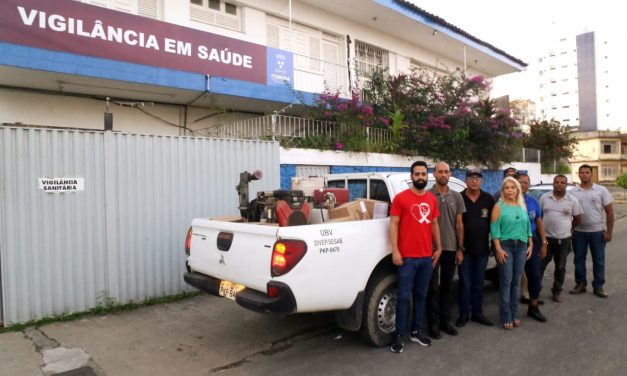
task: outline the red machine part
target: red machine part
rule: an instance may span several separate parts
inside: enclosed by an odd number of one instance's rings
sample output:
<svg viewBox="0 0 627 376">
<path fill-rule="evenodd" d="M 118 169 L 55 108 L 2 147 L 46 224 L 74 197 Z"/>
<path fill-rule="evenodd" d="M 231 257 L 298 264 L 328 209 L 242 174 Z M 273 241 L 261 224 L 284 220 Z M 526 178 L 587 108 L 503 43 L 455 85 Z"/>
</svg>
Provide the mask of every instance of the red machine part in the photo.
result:
<svg viewBox="0 0 627 376">
<path fill-rule="evenodd" d="M 279 200 L 276 204 L 276 209 L 275 209 L 277 221 L 280 227 L 289 226 L 295 226 L 304 225 L 309 223 L 309 219 L 310 209 L 309 205 L 303 205 L 299 208 L 292 208 L 287 202 L 283 200 Z"/>
</svg>

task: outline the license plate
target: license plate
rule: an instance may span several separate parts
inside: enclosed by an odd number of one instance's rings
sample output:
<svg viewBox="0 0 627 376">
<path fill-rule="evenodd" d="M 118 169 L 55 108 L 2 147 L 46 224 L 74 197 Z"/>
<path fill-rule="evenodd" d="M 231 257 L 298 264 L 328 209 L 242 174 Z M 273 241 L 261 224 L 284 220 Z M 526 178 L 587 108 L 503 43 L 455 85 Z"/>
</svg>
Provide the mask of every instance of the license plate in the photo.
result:
<svg viewBox="0 0 627 376">
<path fill-rule="evenodd" d="M 236 294 L 241 291 L 245 288 L 245 286 L 238 284 L 225 280 L 224 280 L 220 282 L 219 295 L 227 298 L 233 300 L 235 300 Z"/>
</svg>

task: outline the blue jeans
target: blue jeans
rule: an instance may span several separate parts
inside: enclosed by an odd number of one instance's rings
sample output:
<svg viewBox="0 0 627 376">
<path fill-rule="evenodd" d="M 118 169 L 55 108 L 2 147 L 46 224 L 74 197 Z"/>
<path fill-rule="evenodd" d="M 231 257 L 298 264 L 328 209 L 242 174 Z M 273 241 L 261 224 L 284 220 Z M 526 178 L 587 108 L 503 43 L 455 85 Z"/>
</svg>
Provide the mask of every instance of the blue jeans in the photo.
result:
<svg viewBox="0 0 627 376">
<path fill-rule="evenodd" d="M 598 289 L 602 288 L 605 282 L 605 241 L 603 235 L 604 231 L 596 232 L 586 232 L 574 231 L 573 236 L 574 263 L 575 267 L 575 282 L 580 283 L 587 284 L 586 275 L 586 259 L 588 246 L 590 248 L 593 264 L 593 280 L 592 285 L 593 289 Z"/>
<path fill-rule="evenodd" d="M 477 255 L 465 254 L 462 264 L 459 267 L 459 291 L 458 295 L 459 315 L 468 315 L 472 314 L 474 316 L 483 314 L 483 297 L 484 277 L 489 257 L 488 255 Z"/>
<path fill-rule="evenodd" d="M 397 266 L 397 279 L 398 297 L 396 307 L 396 330 L 398 335 L 404 336 L 408 328 L 408 311 L 410 299 L 410 295 L 413 295 L 413 315 L 412 330 L 419 330 L 422 323 L 425 307 L 425 301 L 433 269 L 432 264 L 432 260 L 429 256 L 422 258 L 403 258 L 403 266 Z"/>
<path fill-rule="evenodd" d="M 520 283 L 525 264 L 527 243 L 519 240 L 505 240 L 500 242 L 502 249 L 506 252 L 507 256 L 504 264 L 498 264 L 499 275 L 500 279 L 499 292 L 499 311 L 501 323 L 512 323 L 514 319 L 517 319 L 518 302 L 520 297 Z"/>
</svg>

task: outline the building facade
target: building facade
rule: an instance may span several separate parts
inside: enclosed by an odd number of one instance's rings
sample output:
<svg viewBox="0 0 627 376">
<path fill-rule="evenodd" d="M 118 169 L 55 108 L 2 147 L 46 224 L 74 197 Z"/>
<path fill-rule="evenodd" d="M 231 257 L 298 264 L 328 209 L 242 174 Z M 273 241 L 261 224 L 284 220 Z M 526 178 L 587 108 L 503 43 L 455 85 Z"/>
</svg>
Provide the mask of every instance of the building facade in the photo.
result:
<svg viewBox="0 0 627 376">
<path fill-rule="evenodd" d="M 579 182 L 577 174 L 578 168 L 583 164 L 589 164 L 592 168 L 594 182 L 615 182 L 618 177 L 623 173 L 627 172 L 627 134 L 622 134 L 617 131 L 594 131 L 592 132 L 580 132 L 576 135 L 578 142 L 574 155 L 569 161 L 572 167 L 572 177 L 574 181 Z"/>
<path fill-rule="evenodd" d="M 135 133 L 173 135 L 206 135 L 203 130 L 266 114 L 301 115 L 316 93 L 327 90 L 347 95 L 375 68 L 388 69 L 390 73 L 408 72 L 413 66 L 442 71 L 465 70 L 469 76 L 480 75 L 488 78 L 524 69 L 527 64 L 404 0 L 351 1 L 311 0 L 224 1 L 220 0 L 58 0 L 54 1 L 6 0 L 0 7 L 0 123 L 15 126 L 64 127 L 95 130 L 106 129 Z"/>
<path fill-rule="evenodd" d="M 624 40 L 620 33 L 601 30 L 561 37 L 556 43 L 552 43 L 543 56 L 539 57 L 537 67 L 539 95 L 537 101 L 538 117 L 557 120 L 563 125 L 578 129 L 583 132 L 613 130 L 620 131 L 627 113 L 619 98 L 621 98 L 621 90 L 627 82 L 622 68 L 623 54 L 617 46 Z"/>
</svg>

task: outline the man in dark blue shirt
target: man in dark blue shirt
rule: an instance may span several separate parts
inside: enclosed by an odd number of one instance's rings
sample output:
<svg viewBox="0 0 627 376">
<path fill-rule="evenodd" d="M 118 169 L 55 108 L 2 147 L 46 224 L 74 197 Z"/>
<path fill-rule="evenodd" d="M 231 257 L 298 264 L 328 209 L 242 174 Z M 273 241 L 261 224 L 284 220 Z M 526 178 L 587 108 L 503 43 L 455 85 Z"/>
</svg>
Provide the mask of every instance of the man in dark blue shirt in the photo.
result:
<svg viewBox="0 0 627 376">
<path fill-rule="evenodd" d="M 530 183 L 530 179 L 528 175 L 524 173 L 519 173 L 518 178 L 525 200 L 530 221 L 533 238 L 533 249 L 532 254 L 525 264 L 525 273 L 527 277 L 528 283 L 529 296 L 530 300 L 527 315 L 540 322 L 547 322 L 546 317 L 539 311 L 539 296 L 541 289 L 542 276 L 541 271 L 541 264 L 540 260 L 546 256 L 548 242 L 546 236 L 542 219 L 542 211 L 540 206 L 536 199 L 527 194 Z"/>
<path fill-rule="evenodd" d="M 459 316 L 456 322 L 456 327 L 463 327 L 471 319 L 476 322 L 489 326 L 494 324 L 483 315 L 483 297 L 484 275 L 490 252 L 489 240 L 490 220 L 491 212 L 495 202 L 491 195 L 480 189 L 482 181 L 482 171 L 477 168 L 469 168 L 466 172 L 466 182 L 467 188 L 461 193 L 467 210 L 462 216 L 464 227 L 464 246 L 463 259 L 459 267 L 460 282 L 459 287 Z"/>
</svg>

